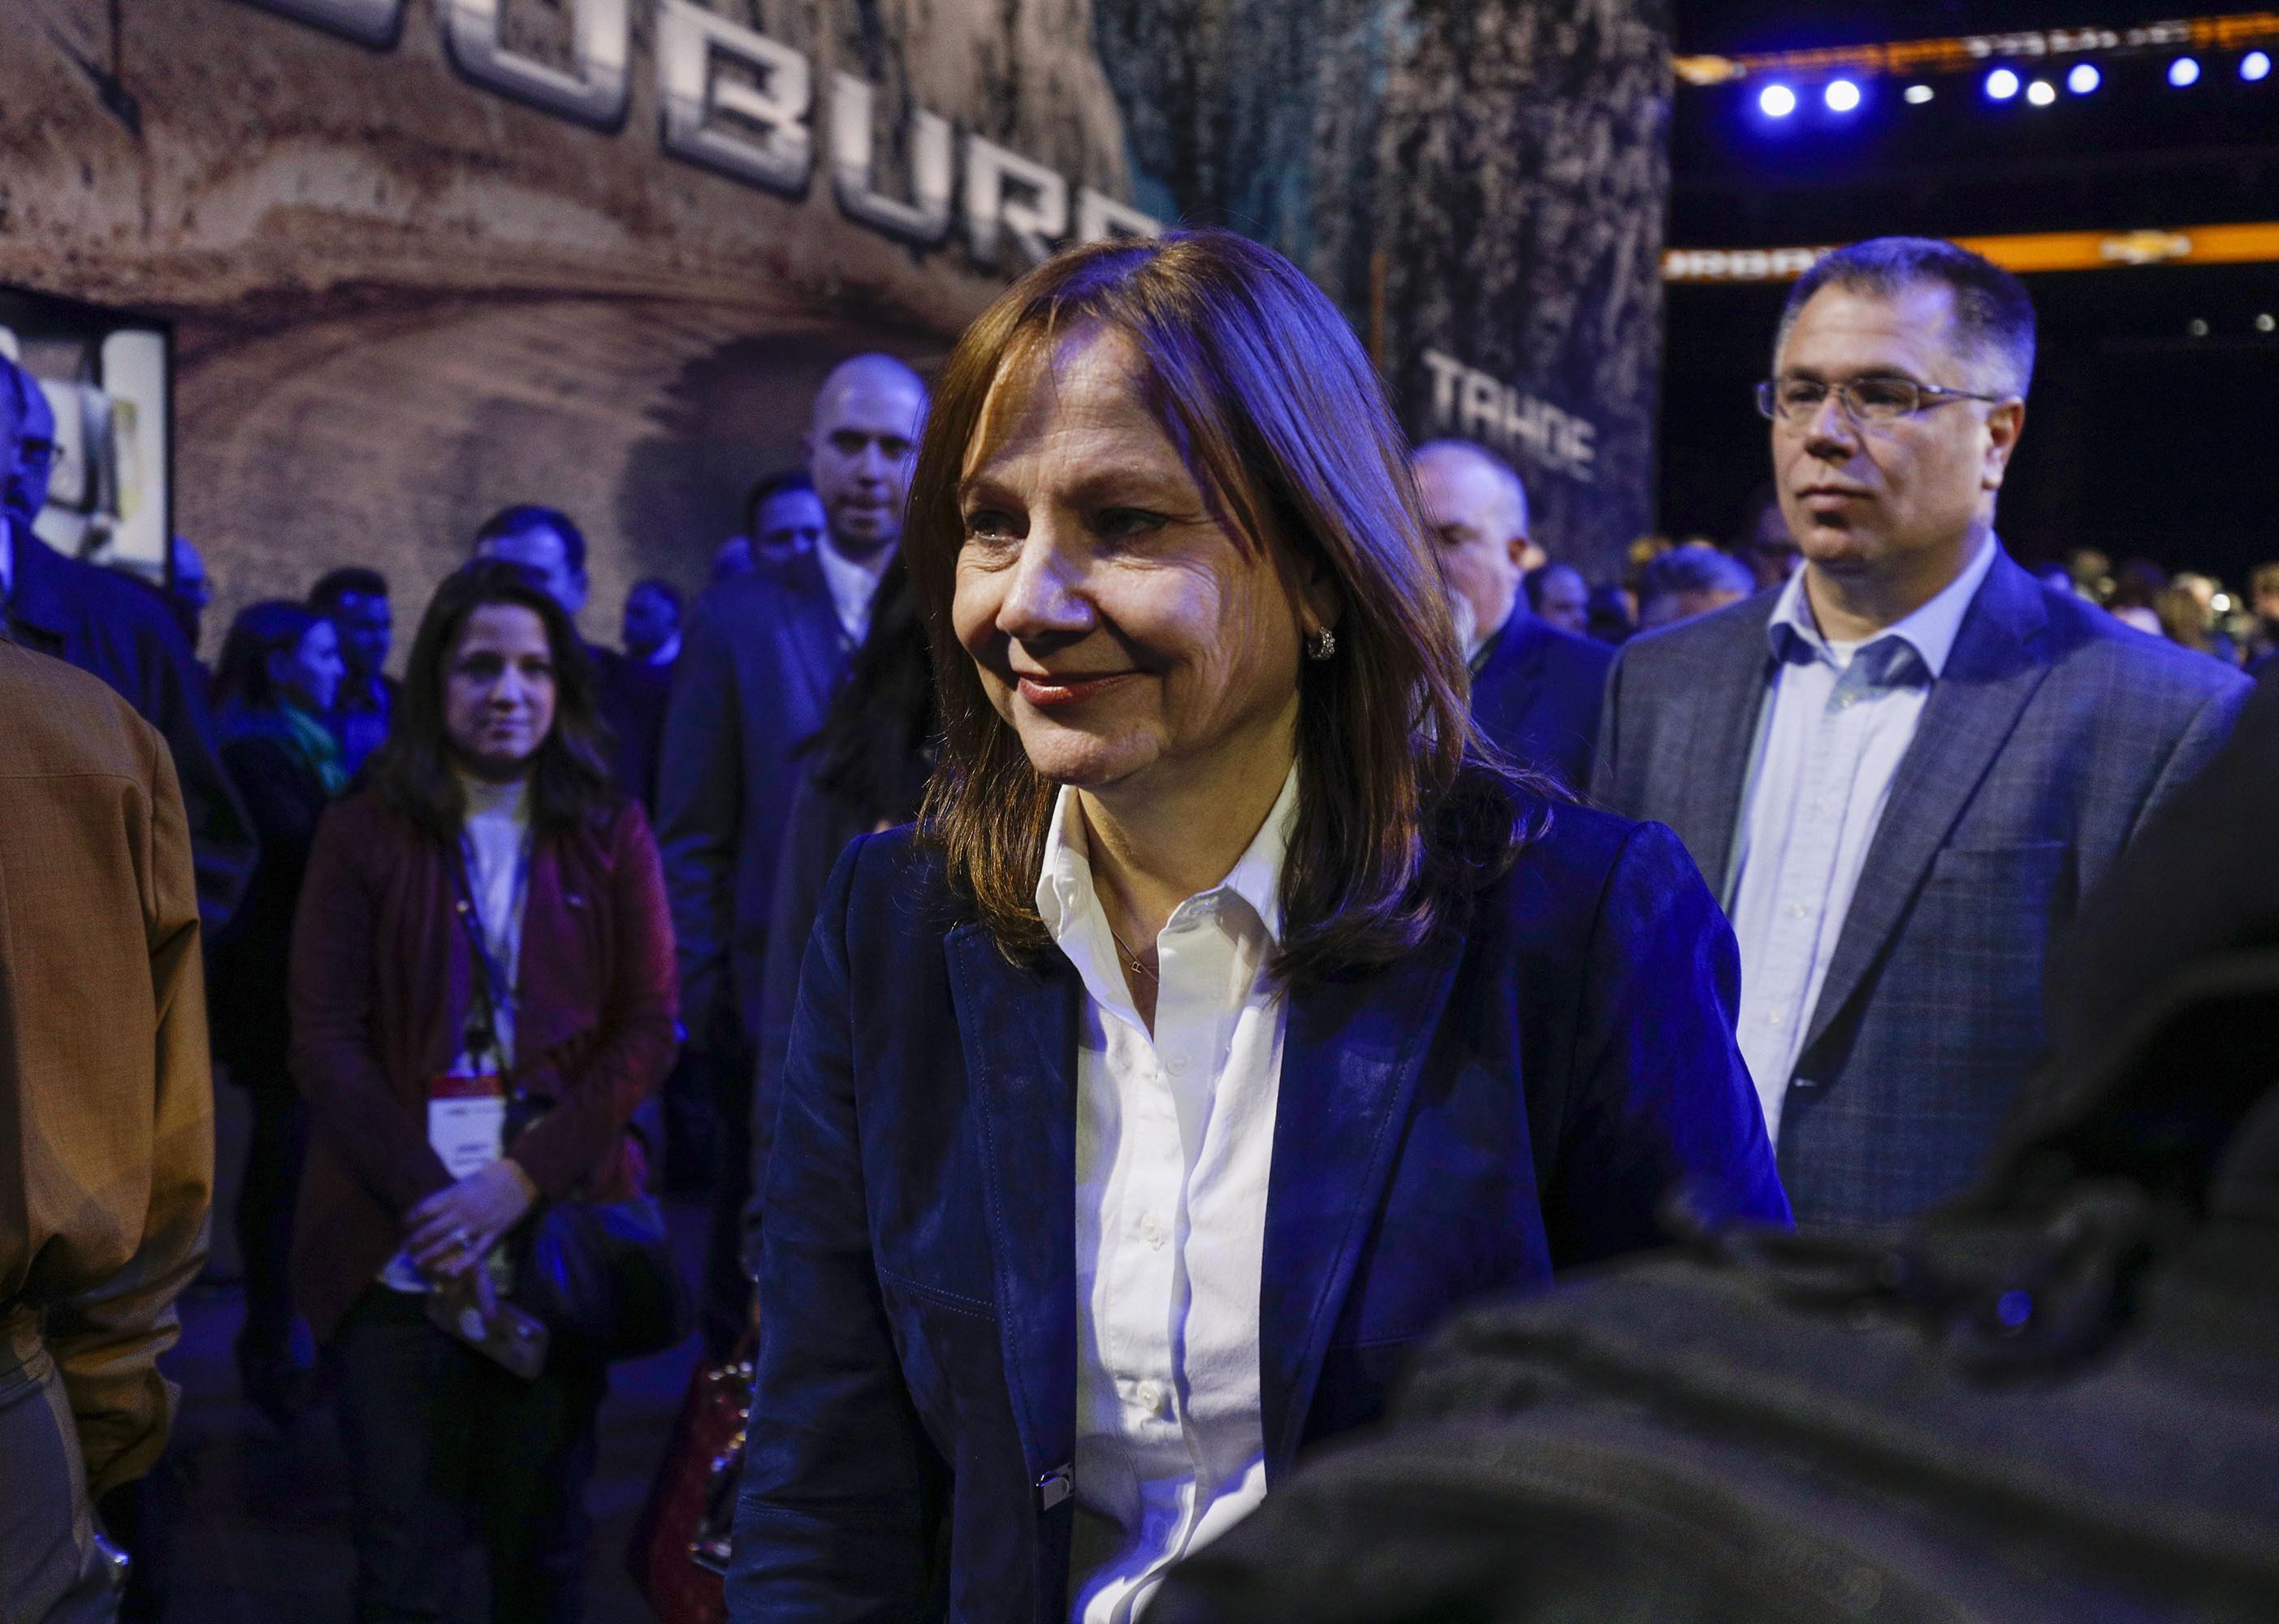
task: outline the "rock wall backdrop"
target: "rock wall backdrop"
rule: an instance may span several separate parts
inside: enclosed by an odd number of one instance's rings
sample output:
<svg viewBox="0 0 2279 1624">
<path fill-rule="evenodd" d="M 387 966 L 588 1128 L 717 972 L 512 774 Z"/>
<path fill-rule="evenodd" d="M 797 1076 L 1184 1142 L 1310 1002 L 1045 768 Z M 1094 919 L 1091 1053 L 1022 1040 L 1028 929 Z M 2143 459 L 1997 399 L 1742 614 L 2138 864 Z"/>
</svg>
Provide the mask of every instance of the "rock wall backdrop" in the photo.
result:
<svg viewBox="0 0 2279 1624">
<path fill-rule="evenodd" d="M 1666 0 L 0 0 L 0 283 L 163 317 L 175 328 L 174 523 L 205 550 L 219 591 L 208 650 L 233 608 L 353 561 L 386 568 L 408 621 L 484 515 L 510 500 L 552 501 L 583 522 L 594 544 L 588 634 L 610 637 L 629 581 L 657 572 L 695 588 L 754 479 L 794 462 L 809 395 L 836 358 L 879 347 L 926 367 L 1033 251 L 1078 235 L 1184 220 L 1233 225 L 1289 252 L 1336 298 L 1373 347 L 1412 433 L 1466 433 L 1505 448 L 1527 476 L 1546 545 L 1596 570 L 1650 522 L 1668 82 Z"/>
</svg>

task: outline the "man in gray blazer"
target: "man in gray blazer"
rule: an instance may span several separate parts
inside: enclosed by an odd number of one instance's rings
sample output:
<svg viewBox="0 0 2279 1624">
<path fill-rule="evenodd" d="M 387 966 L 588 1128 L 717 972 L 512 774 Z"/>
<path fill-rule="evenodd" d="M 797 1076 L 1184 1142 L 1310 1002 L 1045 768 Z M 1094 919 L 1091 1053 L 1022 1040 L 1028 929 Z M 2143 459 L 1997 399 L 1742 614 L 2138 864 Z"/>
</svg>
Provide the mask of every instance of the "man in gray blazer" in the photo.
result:
<svg viewBox="0 0 2279 1624">
<path fill-rule="evenodd" d="M 1782 509 L 1807 563 L 1784 587 L 1626 646 L 1613 670 L 1592 787 L 1615 810 L 1672 825 L 1724 899 L 1744 956 L 1740 1034 L 1800 1226 L 1872 1230 L 1911 1217 L 1966 1181 L 2046 1045 L 2040 992 L 2048 951 L 2155 808 L 2198 770 L 2224 739 L 2247 686 L 2217 661 L 2129 630 L 2095 607 L 2043 587 L 2009 558 L 1992 532 L 1996 497 L 2024 422 L 2034 349 L 2033 308 L 2016 279 L 1951 243 L 1883 238 L 1828 256 L 1793 290 L 1775 345 L 1775 377 L 1761 387 Z"/>
<path fill-rule="evenodd" d="M 819 728 L 827 701 L 867 625 L 870 599 L 900 539 L 909 471 L 928 400 L 924 380 L 899 359 L 866 354 L 836 366 L 819 390 L 802 450 L 827 523 L 821 546 L 792 559 L 722 581 L 701 597 L 687 632 L 667 712 L 658 773 L 657 831 L 677 937 L 683 1022 L 712 1086 L 721 1138 L 705 1305 L 707 1337 L 719 1352 L 744 1321 L 748 1290 L 740 1262 L 741 1213 L 748 1190 L 748 1109 L 777 859 L 798 772 L 796 748 Z"/>
</svg>

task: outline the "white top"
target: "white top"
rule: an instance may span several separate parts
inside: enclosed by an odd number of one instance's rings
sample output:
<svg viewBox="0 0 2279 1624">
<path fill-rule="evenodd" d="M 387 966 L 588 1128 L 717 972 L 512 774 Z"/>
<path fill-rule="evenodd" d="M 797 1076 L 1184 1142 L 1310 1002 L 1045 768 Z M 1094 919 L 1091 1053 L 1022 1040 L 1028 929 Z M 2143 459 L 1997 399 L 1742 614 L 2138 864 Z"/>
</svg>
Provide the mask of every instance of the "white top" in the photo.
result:
<svg viewBox="0 0 2279 1624">
<path fill-rule="evenodd" d="M 469 885 L 483 934 L 504 971 L 506 994 L 494 1013 L 501 1055 L 510 1065 L 514 1053 L 514 991 L 517 982 L 528 873 L 525 859 L 531 825 L 526 779 L 497 785 L 461 774 L 459 779 L 466 807 L 464 824 Z M 460 1075 L 479 1075 L 487 1062 L 461 1070 Z M 463 1063 L 475 1061 L 484 1057 L 461 1056 Z"/>
<path fill-rule="evenodd" d="M 1757 1088 L 1769 1133 L 1776 1145 L 1784 1099 L 1861 873 L 1900 764 L 1914 739 L 1932 685 L 1942 673 L 1966 612 L 1993 563 L 1998 548 L 1990 537 L 1973 561 L 1942 592 L 1899 622 L 1859 644 L 1831 643 L 1817 631 L 1799 571 L 1784 587 L 1767 631 L 1776 665 L 1760 716 L 1755 747 L 1738 817 L 1729 909 L 1741 954 L 1743 990 L 1738 1040 Z"/>
<path fill-rule="evenodd" d="M 531 823 L 526 781 L 494 785 L 460 773 L 457 778 L 467 808 L 464 823 L 469 886 L 486 936 L 503 960 L 507 986 L 512 989 L 518 971 L 528 875 L 523 858 Z M 463 1050 L 451 1067 L 453 1076 L 477 1076 L 512 1061 L 514 1029 L 513 1000 L 510 994 L 494 1012 L 501 1058 L 477 1057 Z M 425 1293 L 430 1283 L 401 1250 L 383 1265 L 378 1279 L 390 1290 L 407 1294 Z M 431 1104 L 427 1116 L 431 1142 L 450 1131 L 438 1118 L 439 1107 Z M 495 1253 L 487 1265 L 500 1276 L 504 1268 Z"/>
<path fill-rule="evenodd" d="M 859 645 L 867 634 L 871 602 L 881 575 L 842 555 L 828 536 L 814 549 L 833 600 L 834 611 L 850 643 Z"/>
<path fill-rule="evenodd" d="M 1123 1624 L 1139 1615 L 1169 1564 L 1224 1534 L 1265 1496 L 1258 1327 L 1268 1188 L 1286 1019 L 1286 1003 L 1264 977 L 1280 931 L 1279 884 L 1297 804 L 1294 767 L 1256 837 L 1221 884 L 1179 904 L 1156 939 L 1159 977 L 1153 1040 L 1135 1007 L 1091 876 L 1086 825 L 1072 789 L 1062 789 L 1048 834 L 1036 900 L 1044 923 L 1081 977 L 1086 994 L 1079 1030 L 1075 1165 L 1078 1379 L 1074 1490 L 1085 1511 L 1072 1561 L 1072 1618 L 1079 1624 Z M 1103 1518 L 1116 1533 L 1093 1538 Z"/>
</svg>

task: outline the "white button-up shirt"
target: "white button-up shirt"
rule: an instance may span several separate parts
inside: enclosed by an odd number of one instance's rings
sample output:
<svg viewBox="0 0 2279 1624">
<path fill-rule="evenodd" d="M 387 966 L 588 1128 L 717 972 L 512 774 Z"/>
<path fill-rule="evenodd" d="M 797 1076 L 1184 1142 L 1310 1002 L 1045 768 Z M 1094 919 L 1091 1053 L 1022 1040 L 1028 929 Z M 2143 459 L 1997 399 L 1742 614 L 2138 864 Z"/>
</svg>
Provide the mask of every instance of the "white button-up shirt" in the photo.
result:
<svg viewBox="0 0 2279 1624">
<path fill-rule="evenodd" d="M 1942 673 L 1965 614 L 1994 561 L 1996 545 L 1991 536 L 1954 581 L 1907 617 L 1860 644 L 1831 644 L 1815 626 L 1800 571 L 1784 586 L 1767 630 L 1776 666 L 1760 716 L 1753 762 L 1738 821 L 1730 910 L 1743 962 L 1738 1042 L 1759 1092 L 1769 1135 L 1777 1143 L 1783 1105 L 1862 868 L 1899 765 L 1915 738 L 1931 686 Z"/>
<path fill-rule="evenodd" d="M 814 552 L 832 597 L 834 612 L 850 645 L 860 646 L 867 633 L 872 601 L 881 575 L 840 555 L 828 535 L 818 541 Z"/>
<path fill-rule="evenodd" d="M 1156 939 L 1159 977 L 1153 1039 L 1136 1009 L 1091 875 L 1086 826 L 1073 790 L 1062 790 L 1050 828 L 1036 897 L 1042 919 L 1082 978 L 1076 1132 L 1076 1260 L 1078 1369 L 1075 1489 L 1081 1508 L 1116 1529 L 1115 1543 L 1080 1539 L 1072 1579 L 1072 1617 L 1081 1624 L 1121 1624 L 1138 1617 L 1170 1564 L 1224 1533 L 1263 1498 L 1265 1486 L 1258 1331 L 1267 1197 L 1286 1018 L 1285 1002 L 1265 976 L 1280 930 L 1279 885 L 1297 802 L 1295 769 L 1253 842 L 1220 885 L 1179 904 Z"/>
</svg>

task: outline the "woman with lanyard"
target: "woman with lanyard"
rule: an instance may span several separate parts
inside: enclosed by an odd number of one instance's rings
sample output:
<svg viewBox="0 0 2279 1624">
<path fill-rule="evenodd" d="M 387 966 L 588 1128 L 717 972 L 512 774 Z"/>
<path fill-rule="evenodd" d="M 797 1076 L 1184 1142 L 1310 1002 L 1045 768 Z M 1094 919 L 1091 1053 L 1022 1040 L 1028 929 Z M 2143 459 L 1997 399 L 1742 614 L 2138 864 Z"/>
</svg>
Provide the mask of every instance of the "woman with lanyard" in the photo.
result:
<svg viewBox="0 0 2279 1624">
<path fill-rule="evenodd" d="M 632 1199 L 646 1171 L 626 1123 L 670 1066 L 676 1011 L 672 943 L 657 853 L 639 805 L 610 786 L 588 661 L 565 614 L 515 565 L 489 560 L 464 569 L 441 586 L 414 640 L 392 735 L 371 764 L 369 786 L 334 807 L 319 830 L 296 922 L 292 979 L 294 1071 L 316 1115 L 295 1255 L 295 1289 L 336 1368 L 342 1431 L 353 1470 L 359 1618 L 438 1617 L 449 1611 L 455 1558 L 472 1515 L 488 1555 L 494 1619 L 570 1620 L 579 1616 L 585 1536 L 582 1493 L 592 1466 L 602 1367 L 557 1343 L 533 1376 L 493 1358 L 515 1289 L 503 1242 L 546 1202 Z"/>
<path fill-rule="evenodd" d="M 294 1311 L 287 1277 L 295 1199 L 306 1138 L 305 1114 L 288 1070 L 285 984 L 292 921 L 318 821 L 348 780 L 339 746 L 320 719 L 332 703 L 345 668 L 333 623 L 296 602 L 267 600 L 239 611 L 224 642 L 217 677 L 216 731 L 221 758 L 253 821 L 261 853 L 242 902 L 211 947 L 207 1003 L 213 1054 L 250 1099 L 253 1128 L 235 1216 L 245 1279 L 245 1317 L 234 1347 L 242 1391 L 273 1424 L 288 1426 L 307 1393 L 292 1347 Z"/>
</svg>

